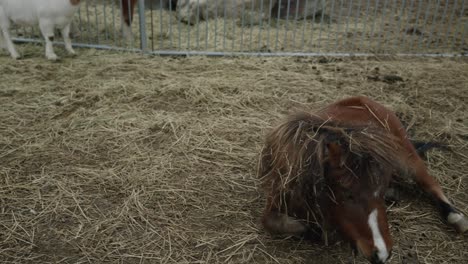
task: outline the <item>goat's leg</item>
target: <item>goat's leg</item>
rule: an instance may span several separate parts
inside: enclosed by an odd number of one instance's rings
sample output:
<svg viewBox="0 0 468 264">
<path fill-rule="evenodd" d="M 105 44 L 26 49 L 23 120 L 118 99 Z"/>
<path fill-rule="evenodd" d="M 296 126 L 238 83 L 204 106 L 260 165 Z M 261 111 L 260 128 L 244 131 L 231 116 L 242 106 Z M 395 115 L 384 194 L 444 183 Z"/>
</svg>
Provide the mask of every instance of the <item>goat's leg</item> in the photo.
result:
<svg viewBox="0 0 468 264">
<path fill-rule="evenodd" d="M 4 42 L 5 45 L 10 54 L 13 59 L 18 59 L 20 56 L 16 50 L 14 45 L 11 39 L 10 33 L 9 32 L 10 22 L 4 13 L 3 8 L 0 7 L 0 26 L 3 34 Z"/>
<path fill-rule="evenodd" d="M 65 45 L 66 50 L 71 54 L 75 55 L 75 52 L 72 47 L 70 36 L 70 24 L 69 22 L 61 31 L 61 33 L 63 37 Z"/>
<path fill-rule="evenodd" d="M 0 49 L 6 49 L 5 40 L 4 42 L 3 34 L 0 34 Z"/>
<path fill-rule="evenodd" d="M 43 36 L 45 40 L 45 54 L 47 59 L 52 60 L 57 60 L 58 58 L 53 49 L 53 45 L 52 41 L 54 40 L 54 24 L 50 21 L 46 19 L 40 19 L 39 24 L 40 29 Z"/>
<path fill-rule="evenodd" d="M 4 40 L 6 45 L 6 47 L 10 54 L 13 59 L 18 59 L 20 56 L 16 50 L 14 45 L 11 39 L 8 28 L 2 28 Z"/>
<path fill-rule="evenodd" d="M 423 161 L 417 155 L 413 155 L 410 161 L 414 170 L 414 178 L 417 183 L 423 190 L 431 195 L 436 201 L 440 208 L 441 214 L 447 221 L 451 225 L 459 232 L 462 233 L 466 232 L 468 229 L 468 219 L 452 205 L 443 192 L 439 184 L 436 179 L 429 175 Z"/>
</svg>

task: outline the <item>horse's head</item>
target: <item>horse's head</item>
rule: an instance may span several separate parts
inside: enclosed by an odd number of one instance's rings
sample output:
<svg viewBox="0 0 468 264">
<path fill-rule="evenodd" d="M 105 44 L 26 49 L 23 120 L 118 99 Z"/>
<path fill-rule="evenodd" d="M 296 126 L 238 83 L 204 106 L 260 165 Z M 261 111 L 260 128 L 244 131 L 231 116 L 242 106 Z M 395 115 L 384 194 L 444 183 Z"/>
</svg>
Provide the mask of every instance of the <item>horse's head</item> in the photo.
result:
<svg viewBox="0 0 468 264">
<path fill-rule="evenodd" d="M 325 153 L 326 161 L 324 175 L 329 187 L 327 201 L 327 210 L 332 224 L 351 242 L 355 249 L 361 253 L 372 263 L 384 263 L 390 258 L 392 243 L 386 216 L 386 211 L 383 196 L 391 175 L 391 171 L 386 170 L 370 157 L 357 155 L 350 150 L 348 145 L 334 141 L 326 144 Z"/>
</svg>

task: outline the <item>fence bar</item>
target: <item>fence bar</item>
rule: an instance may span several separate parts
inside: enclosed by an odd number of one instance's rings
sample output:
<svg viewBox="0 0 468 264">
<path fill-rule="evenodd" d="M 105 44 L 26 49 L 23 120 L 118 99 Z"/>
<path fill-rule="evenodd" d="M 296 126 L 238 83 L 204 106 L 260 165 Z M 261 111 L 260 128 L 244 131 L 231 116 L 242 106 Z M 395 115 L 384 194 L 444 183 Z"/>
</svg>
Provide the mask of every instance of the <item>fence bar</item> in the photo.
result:
<svg viewBox="0 0 468 264">
<path fill-rule="evenodd" d="M 362 3 L 363 0 L 359 0 L 359 1 L 356 13 L 354 27 L 355 33 L 354 31 L 353 38 L 353 49 L 356 49 L 357 38 L 356 38 L 358 30 L 358 26 L 357 28 L 358 22 L 358 16 L 360 15 Z"/>
<path fill-rule="evenodd" d="M 465 37 L 468 30 L 468 22 L 466 22 L 464 26 L 464 30 L 461 37 L 462 43 L 461 41 L 461 46 L 464 47 L 465 45 L 466 39 Z M 462 51 L 465 55 L 468 54 L 468 52 L 466 51 Z"/>
<path fill-rule="evenodd" d="M 249 46 L 249 50 L 252 50 L 252 45 L 253 29 L 253 20 L 254 4 L 256 2 L 252 2 L 251 5 L 250 22 L 250 33 L 249 40 L 250 38 Z M 261 16 L 261 13 L 260 14 Z"/>
<path fill-rule="evenodd" d="M 169 44 L 172 49 L 173 47 L 173 36 L 172 21 L 172 17 L 170 17 L 169 20 L 169 40 L 170 44 Z M 172 13 L 174 6 L 173 8 L 172 4 L 173 6 L 172 1 L 169 1 L 169 11 Z"/>
<path fill-rule="evenodd" d="M 448 9 L 448 6 L 449 0 L 445 0 L 444 10 L 443 13 L 441 21 L 442 21 L 440 26 L 439 24 L 439 29 L 437 33 L 438 37 L 436 39 L 435 48 L 437 48 L 439 47 L 439 43 L 441 39 L 441 36 L 440 36 L 442 32 L 441 32 L 444 27 L 444 22 L 446 18 Z"/>
<path fill-rule="evenodd" d="M 160 5 L 159 14 L 160 25 L 159 26 L 159 50 L 162 50 L 163 48 L 163 22 L 162 24 L 163 18 L 162 8 L 163 4 L 163 0 L 159 0 Z M 153 24 L 154 20 L 153 13 L 153 1 L 150 1 L 151 19 L 151 33 L 152 39 L 151 37 L 152 46 L 151 50 L 154 50 L 154 44 L 153 46 L 154 40 L 154 29 Z"/>
<path fill-rule="evenodd" d="M 384 0 L 384 4 L 383 9 L 381 22 L 380 33 L 377 37 L 378 37 L 377 44 L 377 51 L 380 50 L 381 46 L 381 38 L 382 40 L 385 34 L 381 33 L 386 31 L 384 31 L 385 27 L 385 19 L 387 8 L 387 4 L 388 0 Z"/>
<path fill-rule="evenodd" d="M 349 22 L 352 16 L 352 12 L 353 0 L 350 0 L 349 3 L 347 17 L 345 31 L 345 43 L 344 47 L 345 49 L 348 48 L 349 42 L 349 34 L 348 36 L 349 28 Z"/>
<path fill-rule="evenodd" d="M 99 0 L 83 2 L 74 21 L 78 23 L 72 32 L 77 36 L 75 45 L 118 50 L 138 51 L 152 54 L 225 55 L 279 56 L 284 55 L 298 56 L 344 54 L 355 56 L 366 54 L 386 55 L 391 54 L 429 54 L 433 53 L 452 54 L 465 53 L 467 29 L 466 22 L 466 0 L 278 0 L 189 0 L 179 1 L 177 14 L 171 0 L 137 0 L 138 19 L 132 19 L 135 24 L 129 29 L 140 36 L 128 39 L 131 43 L 124 41 L 119 31 L 118 18 L 125 16 L 134 17 L 129 0 Z M 14 27 L 18 39 L 42 40 L 40 34 L 35 34 L 33 27 L 30 35 L 27 28 Z M 172 21 L 174 14 L 177 18 L 177 23 L 172 30 Z M 122 14 L 122 9 L 128 10 L 128 14 Z"/>
<path fill-rule="evenodd" d="M 150 23 L 151 41 L 151 50 L 154 50 L 155 35 L 154 34 L 154 23 L 153 6 L 153 1 L 151 1 L 150 4 L 150 11 L 151 9 L 150 16 Z M 161 4 L 162 2 L 162 0 L 158 0 L 160 1 Z"/>
<path fill-rule="evenodd" d="M 374 37 L 374 33 L 376 21 L 376 19 L 374 19 L 372 23 L 370 35 L 369 44 L 369 50 L 373 49 L 372 48 L 372 42 Z M 377 12 L 379 4 L 379 0 L 376 0 L 375 10 L 374 11 L 374 16 L 372 17 L 376 18 L 377 16 Z"/>
<path fill-rule="evenodd" d="M 409 27 L 408 25 L 411 18 L 412 13 L 414 4 L 414 0 L 411 0 L 410 5 L 405 23 L 402 34 L 403 34 L 402 40 L 400 46 L 403 50 L 405 46 L 406 48 L 405 42 L 407 38 L 406 34 L 407 35 L 409 35 Z M 414 30 L 414 25 L 413 28 Z M 417 20 L 416 21 L 417 23 Z"/>
<path fill-rule="evenodd" d="M 259 51 L 262 47 L 262 34 L 263 22 L 265 13 L 264 8 L 264 0 L 260 0 L 260 12 L 261 16 L 259 22 L 259 26 L 258 43 L 258 49 Z"/>
<path fill-rule="evenodd" d="M 335 44 L 335 51 L 338 50 L 339 37 L 340 31 L 340 27 L 342 19 L 342 13 L 344 1 L 340 1 L 339 14 L 338 14 L 337 31 L 335 35 L 336 35 Z"/>
<path fill-rule="evenodd" d="M 237 12 L 237 6 L 236 8 L 234 16 L 233 14 L 232 24 L 233 28 L 232 35 L 233 36 L 232 39 L 232 50 L 234 50 L 235 45 L 235 41 L 236 37 L 235 39 L 236 25 L 236 19 L 238 15 Z M 224 19 L 226 20 L 227 18 L 225 17 Z M 229 0 L 228 2 L 230 2 Z"/>
<path fill-rule="evenodd" d="M 294 27 L 292 41 L 292 46 L 295 50 L 296 46 L 295 39 L 296 39 L 297 23 L 298 19 L 299 7 L 299 0 L 298 2 L 297 0 L 296 5 L 294 20 Z"/>
<path fill-rule="evenodd" d="M 437 3 L 435 11 L 433 14 L 432 25 L 430 30 L 429 35 L 426 46 L 426 48 L 427 50 L 430 46 L 430 42 L 432 41 L 432 37 L 435 25 L 436 18 L 439 11 L 440 5 L 440 0 L 437 0 Z"/>
<path fill-rule="evenodd" d="M 413 26 L 413 30 L 411 33 L 410 31 L 411 35 L 409 38 L 408 43 L 411 43 L 410 47 L 409 45 L 409 50 L 412 50 L 413 47 L 414 37 L 417 31 L 417 30 L 416 26 Z M 416 21 L 416 25 L 418 25 L 417 23 L 418 23 L 421 11 L 422 4 L 422 0 L 419 0 L 417 8 L 415 21 Z"/>
<path fill-rule="evenodd" d="M 377 55 L 373 53 L 328 53 L 306 52 L 308 53 L 300 52 L 278 52 L 274 53 L 254 52 L 221 52 L 199 51 L 184 51 L 163 50 L 159 51 L 153 51 L 147 52 L 147 54 L 163 56 L 215 56 L 226 57 L 233 56 L 276 57 L 283 57 L 287 56 L 296 57 L 321 57 L 325 56 L 336 57 L 383 57 L 387 56 L 392 57 L 398 56 L 405 57 L 445 57 L 449 58 L 460 57 L 468 57 L 468 54 L 460 54 L 442 53 L 438 54 L 426 53 L 404 53 L 390 54 L 386 53 Z M 141 53 L 141 50 L 133 48 L 131 49 L 111 46 L 109 45 L 83 44 L 73 44 L 71 45 L 77 48 L 90 48 L 135 53 Z M 13 41 L 17 42 L 32 43 L 42 43 L 42 41 L 22 38 L 13 38 Z M 64 45 L 64 42 L 53 42 L 60 45 Z"/>
<path fill-rule="evenodd" d="M 460 12 L 459 21 L 456 25 L 454 36 L 454 41 L 452 41 L 451 49 L 452 51 L 455 44 L 456 40 L 457 33 L 458 35 L 458 30 L 462 24 L 463 16 L 465 8 L 465 0 L 462 1 L 462 6 Z M 462 38 L 461 42 L 464 43 L 464 41 Z M 464 35 L 463 33 L 462 36 Z"/>
<path fill-rule="evenodd" d="M 276 35 L 275 50 L 278 50 L 278 46 L 279 38 L 278 40 L 279 34 L 279 28 L 280 14 L 279 9 L 278 11 L 276 25 Z M 281 2 L 284 1 L 289 1 L 287 0 L 278 0 L 278 9 L 281 7 Z M 273 0 L 269 0 L 271 1 Z"/>
<path fill-rule="evenodd" d="M 118 45 L 117 44 L 116 41 L 117 43 L 117 31 L 115 21 L 115 1 L 113 1 L 111 5 L 112 7 L 112 12 L 111 10 L 112 16 L 112 24 L 114 31 L 113 35 L 114 41 L 114 46 Z"/>
<path fill-rule="evenodd" d="M 427 20 L 429 16 L 429 10 L 431 10 L 431 3 L 430 1 L 427 5 L 427 6 L 424 18 L 423 27 L 423 31 L 422 29 L 423 34 L 420 34 L 419 40 L 418 43 L 418 47 L 419 51 L 421 49 L 422 41 L 424 37 L 424 33 L 426 32 L 427 22 Z"/>
<path fill-rule="evenodd" d="M 290 6 L 291 0 L 284 0 L 287 1 L 286 16 L 285 28 L 284 33 L 284 44 L 283 49 L 286 49 L 288 41 L 287 42 L 288 30 L 289 20 Z"/>
<path fill-rule="evenodd" d="M 306 8 L 304 8 L 303 19 L 303 25 L 301 45 L 300 51 L 304 51 L 305 43 L 305 36 L 306 28 L 308 24 L 306 21 L 306 12 L 308 8 L 309 0 L 306 0 Z M 312 25 L 312 27 L 315 22 L 315 9 L 313 12 Z M 316 6 L 315 4 L 314 8 L 314 10 Z"/>
<path fill-rule="evenodd" d="M 90 37 L 91 35 L 91 25 L 90 21 L 89 6 L 89 1 L 86 1 L 86 6 L 85 4 L 86 9 L 87 25 L 88 25 L 87 30 L 88 28 L 88 43 L 91 43 Z"/>
<path fill-rule="evenodd" d="M 215 52 L 217 48 L 217 35 L 218 31 L 217 27 L 218 17 L 218 1 L 221 1 L 219 0 L 215 0 L 215 5 L 214 26 L 214 31 L 215 29 L 214 36 L 214 48 Z M 208 11 L 207 9 L 207 15 L 206 15 L 208 18 Z M 207 33 L 208 31 L 208 25 L 207 27 Z M 208 32 L 207 35 L 208 36 Z M 208 41 L 208 37 L 207 38 Z"/>
<path fill-rule="evenodd" d="M 107 12 L 106 5 L 106 1 L 108 0 L 102 0 L 103 4 L 103 10 L 104 8 L 103 17 L 104 23 L 103 21 L 105 32 L 105 40 L 108 40 L 108 36 L 107 23 L 107 18 L 106 14 Z"/>
<path fill-rule="evenodd" d="M 190 44 L 191 37 L 190 32 L 191 34 L 190 30 L 191 32 L 191 26 L 189 26 L 187 32 L 187 47 L 185 47 L 189 50 L 191 49 Z M 189 15 L 187 20 L 187 24 L 190 25 L 192 25 L 191 20 L 191 16 Z"/>
<path fill-rule="evenodd" d="M 335 0 L 332 0 L 330 14 L 329 14 L 328 31 L 327 41 L 330 42 L 331 36 L 331 26 L 333 18 L 334 7 L 335 5 Z"/>
<path fill-rule="evenodd" d="M 223 25 L 224 26 L 223 33 L 223 50 L 226 50 L 226 18 L 227 14 L 226 9 L 227 11 L 226 4 L 226 0 L 222 0 L 223 2 L 223 14 L 224 12 L 223 21 L 224 22 Z"/>
<path fill-rule="evenodd" d="M 271 21 L 273 4 L 273 0 L 268 0 L 269 2 L 268 20 L 267 37 L 267 43 L 266 45 L 267 49 L 270 49 L 270 37 Z"/>
<path fill-rule="evenodd" d="M 360 47 L 363 47 L 365 32 L 366 34 L 367 20 L 368 16 L 369 18 L 369 12 L 370 0 L 367 0 L 367 4 L 366 7 L 364 24 L 363 31 L 361 37 Z"/>
<path fill-rule="evenodd" d="M 393 46 L 395 50 L 397 49 L 398 41 L 398 37 L 401 36 L 401 29 L 403 18 L 404 8 L 406 5 L 406 0 L 403 0 L 403 4 L 402 2 L 399 18 L 399 22 L 396 31 L 398 36 L 396 37 L 395 38 L 394 46 Z"/>
<path fill-rule="evenodd" d="M 147 47 L 147 37 L 146 32 L 145 13 L 145 5 L 144 0 L 138 0 L 138 11 L 139 17 L 140 37 L 140 47 L 143 52 L 145 52 L 148 50 Z"/>
<path fill-rule="evenodd" d="M 199 34 L 200 28 L 199 30 L 200 20 L 200 10 L 199 8 L 200 4 L 199 0 L 197 0 L 197 7 L 196 24 L 196 28 L 197 26 L 196 33 L 196 49 L 199 50 Z"/>
<path fill-rule="evenodd" d="M 99 34 L 99 22 L 97 9 L 97 5 L 98 4 L 94 3 L 95 20 L 96 32 L 96 41 L 98 45 L 100 43 Z"/>
<path fill-rule="evenodd" d="M 315 41 L 313 40 L 315 24 L 316 22 L 316 18 L 317 6 L 315 5 L 313 12 L 314 12 L 311 24 L 311 30 L 310 28 L 311 36 L 309 42 L 310 40 L 310 47 L 309 52 L 311 52 L 314 50 L 312 46 L 316 45 Z M 320 20 L 319 33 L 319 37 L 317 43 L 320 41 L 321 35 L 321 29 L 323 18 L 324 11 L 321 12 Z M 315 0 L 310 0 L 313 1 Z M 304 50 L 303 48 L 302 50 Z"/>
<path fill-rule="evenodd" d="M 240 44 L 240 50 L 243 51 L 243 47 L 244 33 L 245 23 L 244 25 L 245 11 L 245 0 L 241 0 L 242 4 L 241 6 L 242 10 L 240 16 L 241 14 L 241 27 Z"/>
<path fill-rule="evenodd" d="M 204 16 L 206 21 L 205 22 L 205 50 L 208 50 L 208 38 L 209 40 L 208 26 L 209 24 L 207 20 L 208 16 L 208 10 L 209 9 L 205 8 L 205 16 Z M 215 40 L 216 38 L 216 33 L 217 35 L 216 27 L 214 32 Z M 214 12 L 217 12 L 217 0 L 215 0 L 216 11 Z M 216 22 L 217 16 L 215 16 L 215 24 Z M 216 47 L 216 43 L 215 41 L 215 45 Z"/>
</svg>

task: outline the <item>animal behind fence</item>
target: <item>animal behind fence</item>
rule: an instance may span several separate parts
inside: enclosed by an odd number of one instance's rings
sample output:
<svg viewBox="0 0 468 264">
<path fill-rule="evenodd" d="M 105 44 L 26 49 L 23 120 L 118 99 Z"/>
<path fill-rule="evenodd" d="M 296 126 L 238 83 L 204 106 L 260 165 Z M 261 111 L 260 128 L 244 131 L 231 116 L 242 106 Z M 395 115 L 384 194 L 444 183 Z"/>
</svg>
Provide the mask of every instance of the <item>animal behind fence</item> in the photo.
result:
<svg viewBox="0 0 468 264">
<path fill-rule="evenodd" d="M 443 217 L 461 233 L 468 231 L 468 220 L 456 209 L 450 203 L 434 178 L 429 175 L 422 160 L 409 140 L 401 123 L 395 115 L 383 106 L 367 98 L 357 97 L 339 101 L 315 113 L 301 113 L 293 115 L 277 127 L 268 135 L 261 155 L 258 172 L 267 195 L 267 202 L 262 221 L 266 230 L 273 234 L 299 236 L 316 239 L 321 238 L 327 239 L 335 231 L 351 242 L 354 247 L 373 263 L 385 263 L 390 257 L 393 244 L 389 230 L 385 208 L 384 196 L 393 176 L 412 175 L 421 188 L 434 197 L 441 210 Z"/>
<path fill-rule="evenodd" d="M 12 22 L 16 24 L 35 25 L 39 25 L 42 34 L 45 40 L 45 54 L 48 59 L 56 61 L 57 57 L 53 49 L 52 43 L 54 39 L 54 28 L 59 27 L 63 36 L 66 50 L 71 54 L 75 53 L 72 47 L 69 35 L 70 31 L 70 24 L 75 13 L 78 9 L 81 0 L 0 0 L 0 23 L 6 47 L 13 59 L 21 57 L 16 50 L 10 36 L 9 30 Z"/>
</svg>

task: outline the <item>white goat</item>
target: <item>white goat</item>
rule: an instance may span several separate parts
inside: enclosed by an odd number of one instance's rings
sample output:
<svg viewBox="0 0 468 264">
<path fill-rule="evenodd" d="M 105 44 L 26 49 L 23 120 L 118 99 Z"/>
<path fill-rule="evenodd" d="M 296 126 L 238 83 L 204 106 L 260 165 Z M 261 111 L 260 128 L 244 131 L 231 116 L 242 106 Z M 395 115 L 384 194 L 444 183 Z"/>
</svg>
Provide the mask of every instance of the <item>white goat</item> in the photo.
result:
<svg viewBox="0 0 468 264">
<path fill-rule="evenodd" d="M 0 0 L 0 25 L 6 46 L 12 58 L 16 59 L 20 57 L 16 50 L 10 36 L 9 30 L 11 22 L 22 25 L 32 25 L 39 24 L 40 29 L 45 41 L 45 54 L 47 59 L 54 60 L 58 58 L 53 49 L 52 42 L 54 38 L 54 31 L 55 27 L 61 28 L 61 33 L 64 39 L 66 49 L 71 55 L 75 53 L 71 45 L 71 41 L 69 36 L 72 17 L 79 8 L 80 0 Z"/>
</svg>

